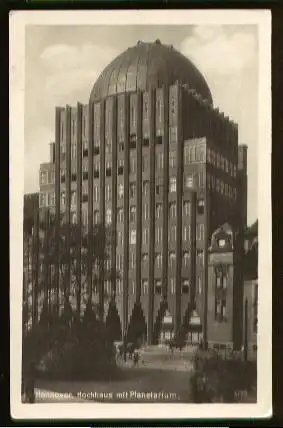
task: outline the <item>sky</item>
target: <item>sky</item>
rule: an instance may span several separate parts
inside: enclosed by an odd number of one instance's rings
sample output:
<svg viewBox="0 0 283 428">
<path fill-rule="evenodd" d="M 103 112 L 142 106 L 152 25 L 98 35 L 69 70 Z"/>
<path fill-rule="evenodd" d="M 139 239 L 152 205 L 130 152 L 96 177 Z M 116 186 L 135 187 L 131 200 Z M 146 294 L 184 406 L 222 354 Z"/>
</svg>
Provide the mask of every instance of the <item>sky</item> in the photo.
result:
<svg viewBox="0 0 283 428">
<path fill-rule="evenodd" d="M 54 141 L 55 131 L 55 106 L 75 105 L 79 102 L 87 103 L 93 85 L 102 71 L 113 58 L 140 40 L 150 42 L 160 39 L 162 43 L 172 45 L 196 65 L 205 78 L 213 96 L 214 106 L 218 108 L 239 125 L 239 143 L 248 145 L 248 223 L 250 224 L 257 219 L 257 166 L 258 144 L 257 138 L 258 118 L 258 40 L 257 27 L 253 25 L 220 25 L 208 26 L 182 25 L 174 26 L 164 25 L 148 26 L 144 25 L 132 26 L 88 26 L 82 25 L 74 26 L 27 26 L 26 35 L 25 88 L 25 180 L 24 187 L 26 193 L 39 191 L 39 163 L 49 162 L 49 142 Z"/>
</svg>

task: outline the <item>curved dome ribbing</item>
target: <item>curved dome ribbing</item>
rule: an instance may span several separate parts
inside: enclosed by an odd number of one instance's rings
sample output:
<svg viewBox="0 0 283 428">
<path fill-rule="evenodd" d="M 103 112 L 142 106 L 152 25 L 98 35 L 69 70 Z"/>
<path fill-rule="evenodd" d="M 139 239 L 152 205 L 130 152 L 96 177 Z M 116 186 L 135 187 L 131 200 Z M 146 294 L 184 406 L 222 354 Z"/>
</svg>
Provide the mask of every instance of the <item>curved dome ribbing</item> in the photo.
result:
<svg viewBox="0 0 283 428">
<path fill-rule="evenodd" d="M 94 85 L 90 95 L 90 102 L 96 102 L 110 95 L 126 92 L 143 91 L 160 87 L 164 84 L 172 84 L 178 81 L 189 86 L 189 88 L 193 89 L 212 104 L 212 97 L 208 86 L 203 76 L 190 60 L 177 51 L 171 46 L 163 45 L 158 40 L 153 43 L 148 43 L 138 42 L 138 44 L 128 49 L 115 58 L 104 70 L 99 77 Z"/>
</svg>

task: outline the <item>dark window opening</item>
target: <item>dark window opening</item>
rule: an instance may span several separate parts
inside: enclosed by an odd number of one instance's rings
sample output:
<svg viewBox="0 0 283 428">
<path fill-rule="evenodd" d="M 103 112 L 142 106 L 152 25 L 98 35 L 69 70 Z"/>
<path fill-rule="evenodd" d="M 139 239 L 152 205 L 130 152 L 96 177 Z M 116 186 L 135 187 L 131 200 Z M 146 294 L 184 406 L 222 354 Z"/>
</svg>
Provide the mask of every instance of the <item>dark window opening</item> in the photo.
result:
<svg viewBox="0 0 283 428">
<path fill-rule="evenodd" d="M 99 147 L 95 146 L 97 147 L 94 147 L 93 152 L 94 155 L 98 155 L 99 153 Z"/>
<path fill-rule="evenodd" d="M 124 169 L 124 167 L 123 166 L 119 166 L 118 169 L 118 175 L 123 175 Z"/>
<path fill-rule="evenodd" d="M 97 169 L 95 169 L 93 174 L 94 178 L 99 178 L 99 170 Z"/>
<path fill-rule="evenodd" d="M 119 152 L 124 151 L 124 142 L 120 142 L 118 146 L 118 150 Z"/>
<path fill-rule="evenodd" d="M 83 152 L 83 157 L 88 157 L 88 149 L 84 149 Z"/>
<path fill-rule="evenodd" d="M 204 214 L 204 199 L 200 199 L 199 201 L 198 199 L 197 206 L 197 211 L 199 215 Z"/>
<path fill-rule="evenodd" d="M 161 194 L 161 185 L 156 185 L 156 193 L 157 195 Z"/>
<path fill-rule="evenodd" d="M 135 149 L 136 147 L 136 135 L 131 135 L 130 138 L 130 143 L 129 145 L 130 149 Z"/>
<path fill-rule="evenodd" d="M 161 145 L 163 141 L 163 140 L 162 136 L 157 136 L 156 139 L 156 143 L 157 145 Z"/>
<path fill-rule="evenodd" d="M 161 285 L 156 285 L 155 288 L 155 292 L 157 295 L 161 295 L 162 288 Z"/>
<path fill-rule="evenodd" d="M 109 177 L 110 177 L 112 173 L 112 169 L 111 168 L 107 168 L 106 171 L 106 176 Z"/>
<path fill-rule="evenodd" d="M 61 178 L 61 183 L 65 183 L 66 179 L 65 175 L 62 175 Z"/>
<path fill-rule="evenodd" d="M 189 286 L 187 285 L 183 285 L 182 288 L 182 293 L 184 294 L 188 294 L 189 292 Z"/>
<path fill-rule="evenodd" d="M 71 179 L 72 181 L 76 181 L 77 180 L 77 176 L 76 173 L 74 173 L 71 175 Z"/>
<path fill-rule="evenodd" d="M 88 195 L 87 194 L 83 194 L 82 197 L 82 202 L 88 202 Z"/>
<path fill-rule="evenodd" d="M 88 172 L 83 172 L 83 180 L 88 180 Z"/>
<path fill-rule="evenodd" d="M 144 138 L 143 141 L 143 146 L 147 147 L 148 145 L 149 147 L 149 138 Z"/>
</svg>

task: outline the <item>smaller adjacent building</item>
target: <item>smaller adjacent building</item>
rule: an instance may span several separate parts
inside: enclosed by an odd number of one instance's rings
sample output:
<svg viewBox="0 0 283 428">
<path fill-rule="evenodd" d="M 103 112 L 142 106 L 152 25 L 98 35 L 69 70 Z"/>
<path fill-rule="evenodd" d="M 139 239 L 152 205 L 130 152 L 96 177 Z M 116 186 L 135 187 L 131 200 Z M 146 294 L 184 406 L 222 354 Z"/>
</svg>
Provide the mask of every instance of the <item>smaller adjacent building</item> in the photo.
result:
<svg viewBox="0 0 283 428">
<path fill-rule="evenodd" d="M 244 295 L 243 304 L 247 306 L 247 333 L 246 331 L 249 355 L 253 357 L 257 350 L 257 341 L 258 319 L 258 222 L 256 221 L 253 225 L 248 228 L 244 236 L 244 246 L 245 250 L 244 259 Z"/>
<path fill-rule="evenodd" d="M 212 234 L 211 243 L 208 252 L 208 264 L 207 317 L 207 337 L 208 347 L 220 350 L 241 350 L 246 343 L 249 357 L 254 357 L 257 349 L 257 328 L 258 306 L 258 231 L 256 222 L 241 235 L 236 235 L 229 224 L 225 223 Z"/>
<path fill-rule="evenodd" d="M 208 283 L 207 314 L 207 329 L 208 347 L 216 349 L 239 350 L 242 344 L 242 312 L 243 290 L 243 284 L 241 280 L 241 268 L 239 264 L 241 254 L 240 249 L 236 241 L 235 235 L 230 225 L 226 222 L 212 234 L 211 243 L 208 253 Z"/>
</svg>

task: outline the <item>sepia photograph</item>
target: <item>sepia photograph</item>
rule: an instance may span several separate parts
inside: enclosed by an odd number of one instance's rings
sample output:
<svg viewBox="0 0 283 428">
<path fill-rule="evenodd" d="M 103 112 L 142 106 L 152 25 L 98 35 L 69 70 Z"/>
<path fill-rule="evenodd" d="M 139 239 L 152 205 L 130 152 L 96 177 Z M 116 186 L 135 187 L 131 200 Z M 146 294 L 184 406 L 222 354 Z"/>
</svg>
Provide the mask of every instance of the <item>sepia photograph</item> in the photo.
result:
<svg viewBox="0 0 283 428">
<path fill-rule="evenodd" d="M 272 289 L 271 252 L 271 91 L 270 70 L 271 18 L 267 11 L 197 11 L 69 11 L 15 12 L 10 15 L 10 148 L 11 384 L 12 415 L 16 418 L 98 418 L 263 417 L 272 415 L 271 344 Z"/>
</svg>

